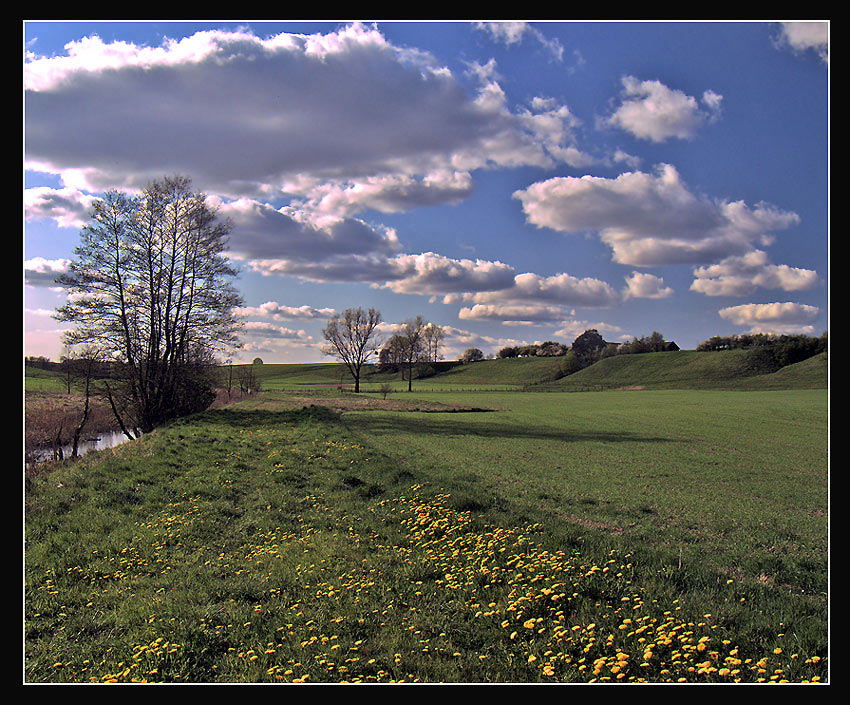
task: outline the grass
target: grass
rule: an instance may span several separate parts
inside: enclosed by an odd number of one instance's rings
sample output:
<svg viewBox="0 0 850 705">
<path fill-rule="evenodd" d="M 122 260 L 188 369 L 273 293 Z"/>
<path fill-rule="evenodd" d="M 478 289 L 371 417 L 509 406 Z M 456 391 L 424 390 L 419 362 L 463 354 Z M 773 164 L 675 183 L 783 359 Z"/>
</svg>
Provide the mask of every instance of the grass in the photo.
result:
<svg viewBox="0 0 850 705">
<path fill-rule="evenodd" d="M 613 356 L 566 377 L 560 377 L 560 358 L 534 357 L 488 360 L 467 364 L 439 363 L 437 373 L 420 378 L 414 375 L 413 391 L 513 391 L 523 388 L 540 391 L 596 391 L 622 388 L 755 390 L 828 388 L 828 361 L 825 353 L 768 374 L 760 367 L 751 350 L 729 350 L 714 352 L 683 351 Z M 349 387 L 353 381 L 341 362 L 294 364 L 263 364 L 254 368 L 266 390 L 296 390 L 314 387 Z M 363 368 L 361 389 L 374 392 L 387 383 L 394 392 L 407 391 L 407 384 L 399 373 L 379 372 L 371 365 Z"/>
<path fill-rule="evenodd" d="M 278 392 L 183 420 L 114 450 L 96 453 L 30 480 L 26 498 L 26 678 L 28 682 L 149 681 L 174 682 L 533 682 L 642 681 L 657 682 L 814 681 L 827 679 L 826 564 L 827 528 L 826 392 L 820 391 L 750 393 L 678 391 L 577 394 L 422 393 L 388 400 L 324 392 L 315 396 Z"/>
<path fill-rule="evenodd" d="M 52 370 L 46 370 L 30 366 L 25 366 L 24 387 L 26 392 L 45 392 L 60 393 L 66 391 L 67 386 L 59 373 Z"/>
<path fill-rule="evenodd" d="M 826 388 L 828 383 L 828 365 L 825 353 L 769 374 L 759 367 L 751 350 L 729 350 L 712 352 L 683 351 L 613 356 L 557 381 L 551 387 L 566 391 L 589 389 L 615 389 L 623 387 L 639 387 L 647 389 L 714 389 L 737 390 Z"/>
</svg>

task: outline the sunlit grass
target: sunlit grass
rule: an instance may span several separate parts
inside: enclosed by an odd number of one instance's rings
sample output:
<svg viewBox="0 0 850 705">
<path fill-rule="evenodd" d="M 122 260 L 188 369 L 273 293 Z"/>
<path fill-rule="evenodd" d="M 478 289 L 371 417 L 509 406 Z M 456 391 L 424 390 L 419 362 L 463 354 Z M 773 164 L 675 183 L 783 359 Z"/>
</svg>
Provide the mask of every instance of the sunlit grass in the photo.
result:
<svg viewBox="0 0 850 705">
<path fill-rule="evenodd" d="M 434 457 L 400 460 L 327 409 L 280 411 L 237 407 L 195 417 L 121 448 L 45 476 L 27 497 L 26 678 L 32 682 L 619 682 L 814 682 L 827 679 L 825 634 L 804 619 L 805 610 L 777 597 L 770 586 L 714 573 L 710 587 L 696 588 L 650 555 L 605 538 L 605 531 L 559 527 L 545 511 L 536 515 L 514 494 L 488 502 L 451 467 L 434 472 Z"/>
</svg>

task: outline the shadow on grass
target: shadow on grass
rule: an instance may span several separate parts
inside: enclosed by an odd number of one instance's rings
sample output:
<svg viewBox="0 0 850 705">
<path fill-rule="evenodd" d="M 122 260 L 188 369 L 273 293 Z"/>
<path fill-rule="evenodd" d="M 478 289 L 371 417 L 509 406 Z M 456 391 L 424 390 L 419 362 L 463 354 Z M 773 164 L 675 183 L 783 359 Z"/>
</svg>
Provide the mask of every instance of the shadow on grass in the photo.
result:
<svg viewBox="0 0 850 705">
<path fill-rule="evenodd" d="M 611 430 L 563 430 L 544 427 L 485 421 L 483 412 L 493 410 L 477 408 L 442 412 L 431 411 L 418 413 L 360 413 L 345 416 L 344 426 L 365 435 L 431 435 L 446 438 L 466 437 L 500 439 L 530 439 L 554 441 L 564 443 L 599 442 L 604 443 L 678 443 L 683 441 L 675 438 Z M 249 409 L 229 408 L 207 412 L 196 418 L 207 423 L 239 429 L 287 425 L 305 426 L 309 424 L 332 425 L 342 424 L 342 413 L 333 409 L 316 405 L 291 410 Z"/>
<path fill-rule="evenodd" d="M 346 417 L 346 426 L 366 435 L 390 435 L 399 434 L 432 435 L 448 438 L 452 437 L 501 438 L 548 440 L 569 443 L 579 442 L 678 443 L 677 439 L 621 431 L 601 430 L 563 430 L 540 427 L 532 427 L 480 420 L 480 415 L 474 420 L 467 421 L 463 419 L 464 414 L 456 412 L 451 414 L 451 418 L 437 418 L 437 414 L 429 414 L 428 419 L 418 415 L 360 414 Z"/>
<path fill-rule="evenodd" d="M 341 416 L 339 412 L 328 407 L 311 405 L 300 409 L 281 410 L 259 409 L 239 409 L 234 407 L 208 411 L 192 417 L 190 423 L 201 422 L 232 427 L 241 429 L 254 427 L 314 423 L 339 423 Z"/>
</svg>

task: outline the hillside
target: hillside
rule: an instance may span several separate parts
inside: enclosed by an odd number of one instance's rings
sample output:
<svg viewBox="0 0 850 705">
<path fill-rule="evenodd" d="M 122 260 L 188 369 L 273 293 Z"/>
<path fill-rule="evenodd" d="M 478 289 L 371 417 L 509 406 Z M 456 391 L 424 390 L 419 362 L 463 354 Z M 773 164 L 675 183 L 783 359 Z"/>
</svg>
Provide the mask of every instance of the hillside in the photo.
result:
<svg viewBox="0 0 850 705">
<path fill-rule="evenodd" d="M 682 351 L 613 356 L 566 377 L 557 379 L 561 357 L 530 357 L 489 360 L 465 364 L 451 362 L 437 363 L 437 373 L 421 379 L 414 377 L 414 386 L 421 389 L 477 387 L 513 387 L 557 391 L 580 391 L 637 387 L 652 389 L 718 389 L 741 390 L 802 389 L 828 388 L 828 355 L 822 354 L 773 372 L 762 368 L 752 350 L 728 350 L 713 352 Z M 253 371 L 261 379 L 264 390 L 296 390 L 303 387 L 350 385 L 351 378 L 343 363 L 315 363 L 269 364 L 253 366 Z M 26 391 L 62 391 L 64 386 L 58 373 L 26 367 Z M 373 386 L 389 381 L 399 389 L 406 387 L 399 373 L 379 373 L 367 365 L 361 381 L 366 392 Z M 238 373 L 251 365 L 235 365 L 233 369 L 233 385 L 238 388 Z M 222 383 L 226 383 L 228 368 L 222 367 Z"/>
<path fill-rule="evenodd" d="M 487 360 L 459 365 L 431 377 L 426 381 L 441 385 L 474 386 L 490 385 L 521 386 L 541 383 L 555 380 L 558 374 L 561 358 L 553 357 L 524 357 L 519 358 Z"/>
<path fill-rule="evenodd" d="M 828 387 L 828 369 L 827 354 L 822 354 L 771 373 L 761 368 L 752 350 L 730 350 L 713 352 L 683 351 L 616 356 L 602 360 L 587 368 L 546 386 L 566 391 L 597 388 L 612 389 L 624 387 L 638 387 L 656 389 L 729 389 L 751 390 L 824 388 Z"/>
<path fill-rule="evenodd" d="M 554 381 L 558 374 L 560 358 L 548 357 L 528 357 L 522 358 L 490 360 L 464 364 L 451 361 L 433 363 L 436 373 L 419 376 L 414 370 L 414 387 L 437 387 L 449 386 L 453 388 L 494 386 L 505 387 L 520 387 Z M 352 379 L 343 363 L 264 364 L 254 367 L 255 374 L 261 379 L 263 388 L 268 390 L 295 389 L 305 386 L 324 386 L 351 385 Z M 401 372 L 378 372 L 370 364 L 363 368 L 361 383 L 367 391 L 372 386 L 388 382 L 399 389 L 406 388 L 406 383 L 402 384 Z M 234 366 L 234 381 L 240 370 L 248 366 Z"/>
</svg>

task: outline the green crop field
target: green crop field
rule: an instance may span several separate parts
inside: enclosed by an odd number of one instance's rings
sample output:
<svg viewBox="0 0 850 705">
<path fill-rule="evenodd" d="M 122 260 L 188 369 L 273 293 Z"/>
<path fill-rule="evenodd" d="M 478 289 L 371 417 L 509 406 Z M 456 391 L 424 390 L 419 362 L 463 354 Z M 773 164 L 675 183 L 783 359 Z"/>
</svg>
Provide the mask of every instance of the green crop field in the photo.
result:
<svg viewBox="0 0 850 705">
<path fill-rule="evenodd" d="M 28 682 L 736 682 L 812 682 L 828 680 L 828 390 L 799 388 L 808 374 L 819 388 L 826 368 L 792 370 L 760 390 L 668 389 L 599 392 L 517 391 L 534 379 L 553 389 L 541 359 L 478 362 L 414 383 L 414 393 L 349 395 L 332 384 L 339 366 L 261 366 L 267 392 L 241 403 L 181 420 L 131 443 L 43 469 L 28 478 L 26 496 L 26 678 Z M 661 374 L 644 369 L 645 381 Z"/>
</svg>

